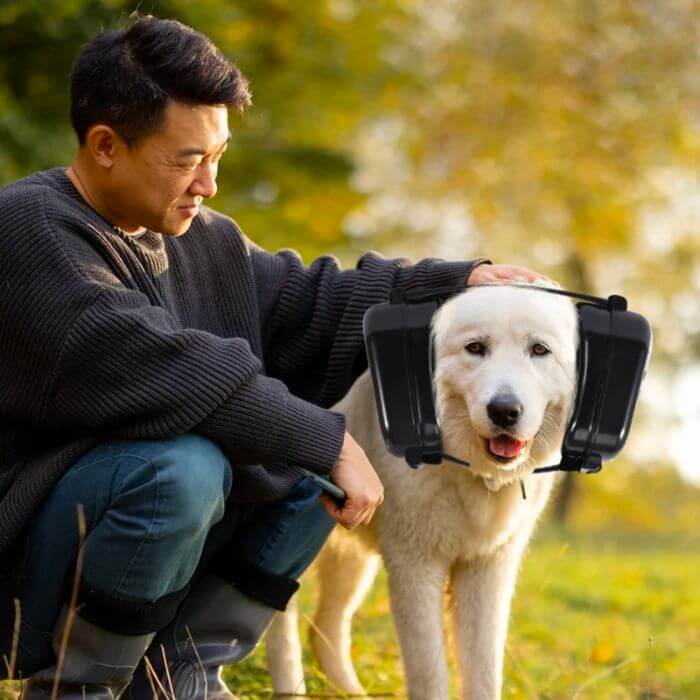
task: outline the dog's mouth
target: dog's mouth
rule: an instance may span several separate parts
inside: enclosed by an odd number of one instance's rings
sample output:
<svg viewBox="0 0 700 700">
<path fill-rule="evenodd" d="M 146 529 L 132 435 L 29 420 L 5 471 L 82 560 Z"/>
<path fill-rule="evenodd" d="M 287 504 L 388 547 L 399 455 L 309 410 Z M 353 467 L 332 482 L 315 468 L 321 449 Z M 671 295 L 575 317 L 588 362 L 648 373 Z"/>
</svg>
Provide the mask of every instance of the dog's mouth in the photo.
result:
<svg viewBox="0 0 700 700">
<path fill-rule="evenodd" d="M 490 458 L 500 463 L 505 464 L 512 462 L 521 455 L 527 443 L 526 441 L 519 440 L 506 434 L 501 434 L 492 438 L 481 438 L 484 442 L 486 451 Z"/>
</svg>

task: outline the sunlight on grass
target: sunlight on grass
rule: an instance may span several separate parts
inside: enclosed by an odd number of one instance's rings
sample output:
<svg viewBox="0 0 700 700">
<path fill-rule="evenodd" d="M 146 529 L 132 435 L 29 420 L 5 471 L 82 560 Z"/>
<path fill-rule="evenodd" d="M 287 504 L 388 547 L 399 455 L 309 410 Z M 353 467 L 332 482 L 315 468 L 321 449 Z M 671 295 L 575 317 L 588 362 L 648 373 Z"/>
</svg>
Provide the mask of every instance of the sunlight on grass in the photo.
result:
<svg viewBox="0 0 700 700">
<path fill-rule="evenodd" d="M 505 669 L 504 698 L 531 698 L 596 700 L 602 698 L 700 698 L 700 603 L 695 572 L 700 571 L 700 540 L 693 538 L 635 534 L 615 536 L 607 533 L 571 534 L 547 527 L 533 543 L 524 563 L 513 606 Z M 382 574 L 355 620 L 354 659 L 361 680 L 372 694 L 405 696 L 398 649 L 388 609 L 385 578 Z M 227 679 L 238 694 L 249 699 L 269 698 L 272 693 L 262 648 L 240 667 L 227 669 Z M 333 692 L 305 651 L 305 666 L 310 694 Z M 303 588 L 302 611 L 311 615 L 314 589 L 312 576 Z M 302 621 L 302 634 L 306 649 L 307 621 Z"/>
<path fill-rule="evenodd" d="M 686 488 L 669 474 L 641 475 L 617 488 L 618 473 L 611 470 L 605 477 L 581 481 L 582 491 L 570 528 L 564 531 L 544 522 L 526 554 L 513 604 L 505 662 L 504 698 L 535 700 L 648 700 L 666 698 L 695 700 L 700 697 L 700 606 L 697 581 L 700 564 L 700 512 L 696 490 Z M 383 572 L 355 618 L 353 657 L 361 681 L 373 696 L 406 697 L 398 646 L 390 615 L 385 576 Z M 272 697 L 272 690 L 262 647 L 243 663 L 226 669 L 226 679 L 239 697 L 254 700 Z M 301 600 L 304 664 L 309 694 L 326 697 L 334 692 L 308 653 L 307 635 L 316 591 L 313 570 L 302 585 Z M 16 699 L 17 684 L 0 684 L 0 700 Z M 623 498 L 635 504 L 633 520 L 618 503 Z M 458 697 L 456 671 L 452 663 L 452 696 Z"/>
<path fill-rule="evenodd" d="M 700 601 L 697 595 L 697 573 L 700 569 L 700 541 L 695 537 L 646 534 L 569 533 L 550 528 L 543 529 L 530 548 L 522 570 L 514 602 L 506 659 L 504 698 L 531 698 L 596 700 L 602 698 L 700 698 Z M 385 577 L 383 573 L 355 619 L 354 658 L 361 680 L 373 695 L 405 696 L 397 644 L 389 612 Z M 262 648 L 240 666 L 227 669 L 226 678 L 240 697 L 253 700 L 272 697 Z M 327 694 L 333 691 L 305 650 L 305 667 L 310 694 Z M 315 583 L 311 575 L 302 588 L 302 612 L 312 614 Z M 302 635 L 306 651 L 308 620 L 302 620 Z M 6 683 L 2 700 L 14 697 Z"/>
</svg>

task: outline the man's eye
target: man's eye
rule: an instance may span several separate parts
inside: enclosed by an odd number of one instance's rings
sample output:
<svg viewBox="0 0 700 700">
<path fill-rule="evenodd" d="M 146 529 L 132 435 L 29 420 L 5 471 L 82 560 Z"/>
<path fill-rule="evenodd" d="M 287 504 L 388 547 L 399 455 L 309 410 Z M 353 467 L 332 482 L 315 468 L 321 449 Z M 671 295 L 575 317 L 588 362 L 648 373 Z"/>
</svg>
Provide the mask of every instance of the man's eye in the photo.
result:
<svg viewBox="0 0 700 700">
<path fill-rule="evenodd" d="M 185 163 L 180 166 L 182 169 L 188 172 L 193 172 L 198 167 L 199 163 L 195 162 L 196 163 Z"/>
<path fill-rule="evenodd" d="M 540 343 L 535 343 L 532 347 L 532 354 L 539 356 L 544 356 L 542 355 L 550 354 L 551 351 L 544 345 Z"/>
<path fill-rule="evenodd" d="M 480 342 L 471 342 L 465 346 L 465 349 L 468 353 L 478 355 L 484 355 L 486 350 L 484 344 Z"/>
</svg>

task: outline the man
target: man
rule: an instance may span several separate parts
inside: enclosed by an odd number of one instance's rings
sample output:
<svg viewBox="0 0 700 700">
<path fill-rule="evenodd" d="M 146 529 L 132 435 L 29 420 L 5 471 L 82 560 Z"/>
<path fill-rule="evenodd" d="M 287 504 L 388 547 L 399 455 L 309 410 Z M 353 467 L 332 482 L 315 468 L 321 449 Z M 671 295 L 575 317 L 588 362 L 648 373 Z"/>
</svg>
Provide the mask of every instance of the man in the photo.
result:
<svg viewBox="0 0 700 700">
<path fill-rule="evenodd" d="M 48 697 L 55 682 L 59 697 L 105 699 L 126 695 L 141 700 L 162 687 L 179 698 L 232 698 L 219 676 L 220 665 L 243 659 L 257 644 L 276 610 L 284 607 L 336 521 L 350 528 L 369 522 L 382 500 L 382 487 L 361 448 L 345 430 L 345 416 L 329 410 L 366 367 L 360 324 L 366 308 L 387 298 L 390 288 L 489 282 L 538 276 L 522 268 L 428 259 L 413 265 L 367 253 L 353 270 L 339 270 L 335 259 L 325 255 L 306 268 L 290 249 L 271 255 L 248 240 L 231 220 L 201 205 L 216 193 L 217 166 L 229 140 L 227 109 L 243 110 L 251 103 L 246 79 L 205 37 L 178 22 L 142 17 L 121 30 L 100 34 L 81 51 L 71 78 L 71 119 L 80 144 L 72 165 L 33 175 L 0 190 L 0 326 L 4 332 L 0 353 L 0 550 L 4 591 L 0 645 L 15 676 L 29 677 L 24 698 Z M 299 474 L 297 464 L 331 477 L 348 495 L 340 507 Z"/>
</svg>

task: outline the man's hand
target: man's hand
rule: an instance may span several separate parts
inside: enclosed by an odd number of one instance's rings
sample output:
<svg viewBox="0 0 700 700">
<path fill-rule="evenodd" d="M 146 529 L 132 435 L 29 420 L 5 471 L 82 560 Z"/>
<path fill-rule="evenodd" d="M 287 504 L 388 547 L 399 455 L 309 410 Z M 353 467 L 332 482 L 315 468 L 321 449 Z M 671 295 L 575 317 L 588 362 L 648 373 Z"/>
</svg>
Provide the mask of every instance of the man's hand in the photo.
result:
<svg viewBox="0 0 700 700">
<path fill-rule="evenodd" d="M 332 481 L 345 491 L 346 499 L 342 509 L 325 493 L 320 496 L 329 514 L 347 529 L 353 529 L 358 526 L 369 524 L 377 507 L 382 503 L 384 496 L 384 489 L 375 471 L 363 450 L 346 430 L 343 446 L 337 461 L 330 475 Z"/>
<path fill-rule="evenodd" d="M 553 284 L 557 283 L 543 275 L 517 265 L 481 264 L 473 269 L 467 280 L 467 286 L 484 284 L 505 283 L 530 283 L 541 281 Z"/>
</svg>

